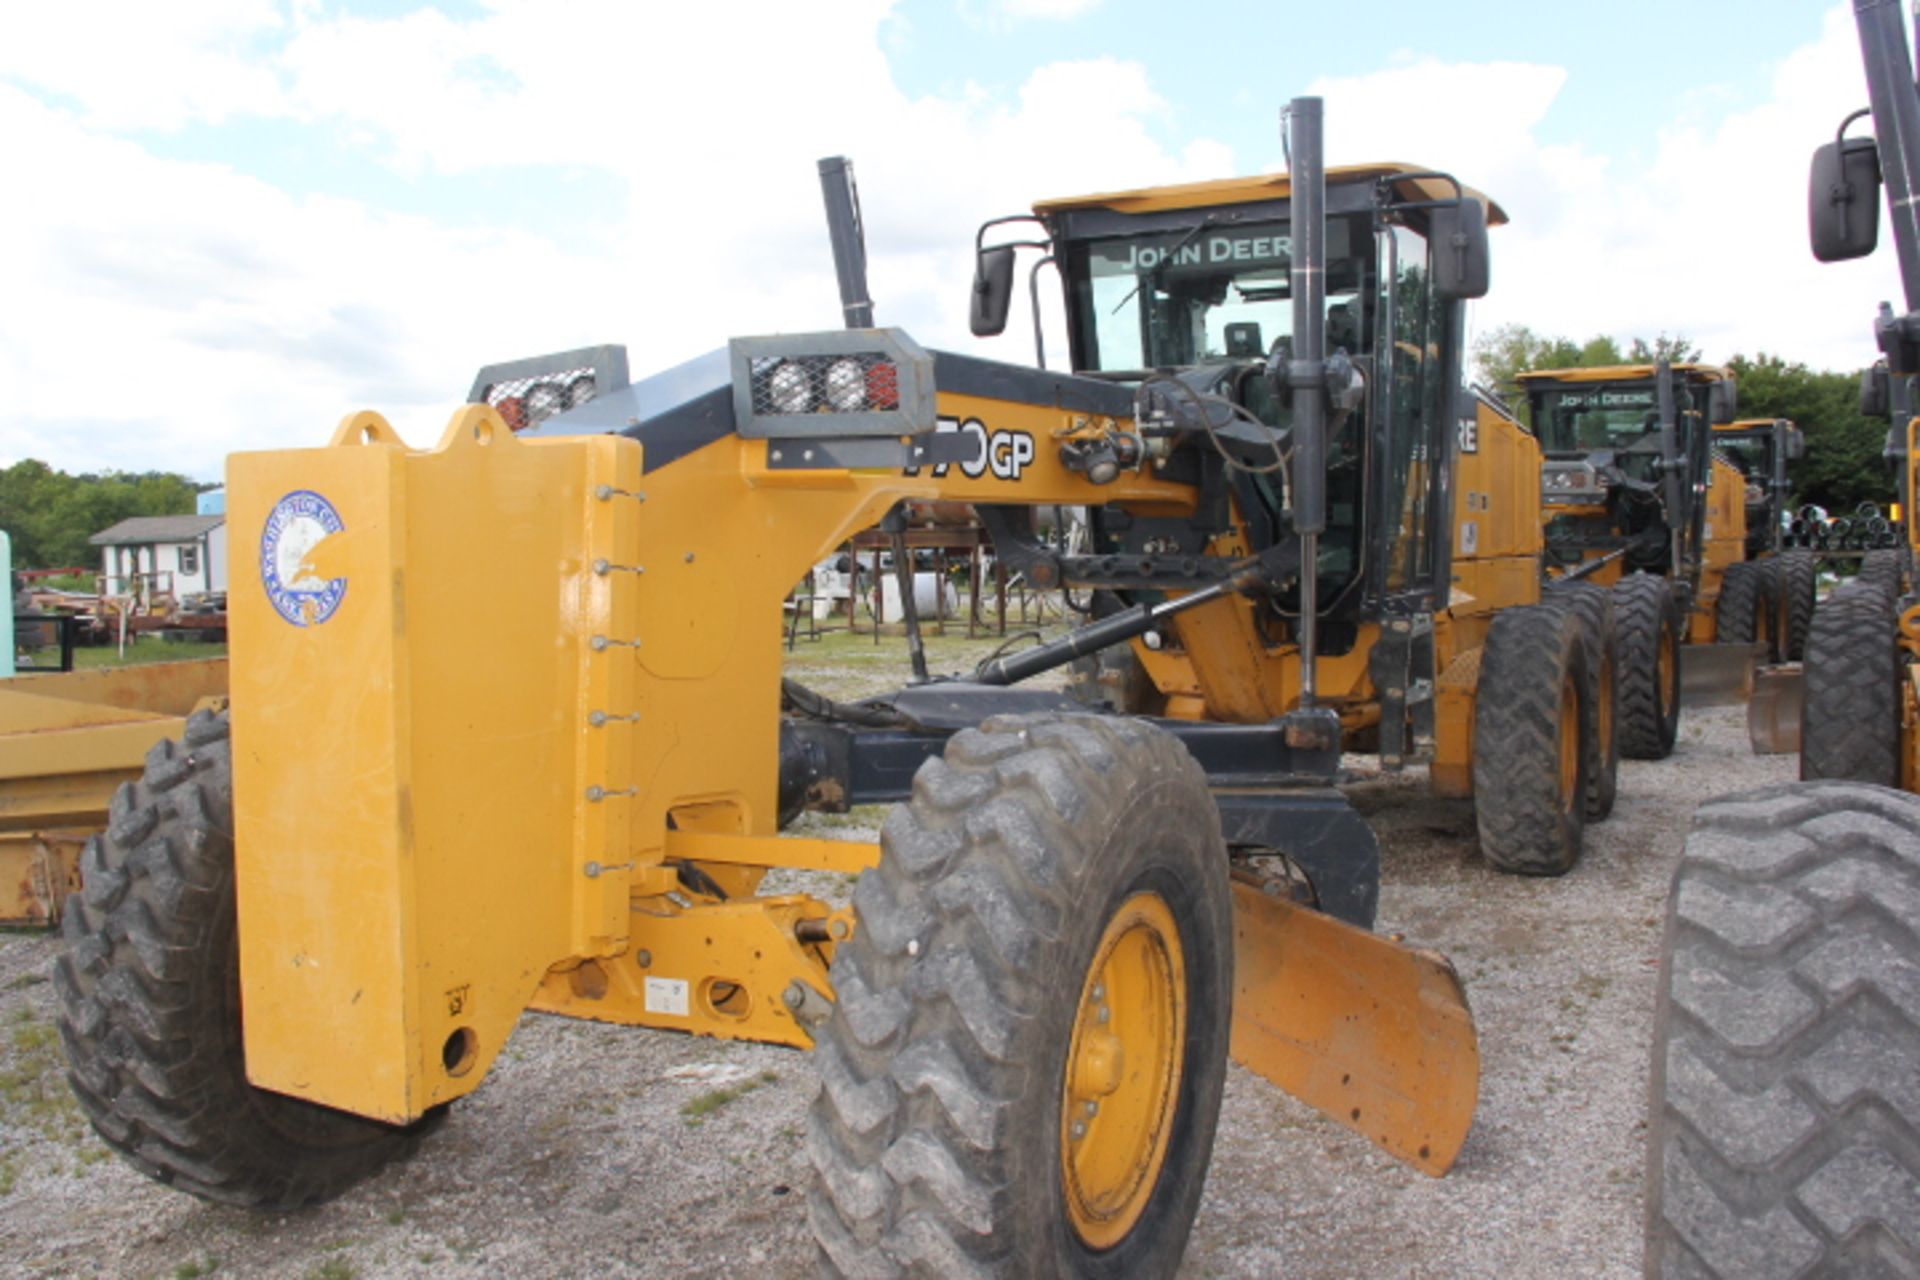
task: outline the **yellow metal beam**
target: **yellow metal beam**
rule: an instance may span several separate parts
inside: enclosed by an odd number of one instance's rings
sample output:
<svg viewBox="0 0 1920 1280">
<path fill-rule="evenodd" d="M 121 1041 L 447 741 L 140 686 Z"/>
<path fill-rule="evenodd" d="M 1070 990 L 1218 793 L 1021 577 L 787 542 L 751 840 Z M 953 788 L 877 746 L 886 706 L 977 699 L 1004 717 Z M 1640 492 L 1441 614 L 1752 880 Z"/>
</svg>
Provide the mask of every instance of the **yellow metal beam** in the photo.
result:
<svg viewBox="0 0 1920 1280">
<path fill-rule="evenodd" d="M 828 975 L 834 943 L 852 935 L 852 912 L 832 910 L 811 898 L 795 895 L 701 904 L 683 909 L 665 898 L 636 902 L 630 948 L 621 956 L 564 964 L 546 975 L 530 1007 L 563 1016 L 811 1048 L 809 1024 L 827 1012 L 832 989 Z"/>
<path fill-rule="evenodd" d="M 665 857 L 675 860 L 759 867 L 774 867 L 856 873 L 880 862 L 880 847 L 874 843 L 794 837 L 760 837 L 722 834 L 704 831 L 672 830 L 666 834 Z"/>
</svg>

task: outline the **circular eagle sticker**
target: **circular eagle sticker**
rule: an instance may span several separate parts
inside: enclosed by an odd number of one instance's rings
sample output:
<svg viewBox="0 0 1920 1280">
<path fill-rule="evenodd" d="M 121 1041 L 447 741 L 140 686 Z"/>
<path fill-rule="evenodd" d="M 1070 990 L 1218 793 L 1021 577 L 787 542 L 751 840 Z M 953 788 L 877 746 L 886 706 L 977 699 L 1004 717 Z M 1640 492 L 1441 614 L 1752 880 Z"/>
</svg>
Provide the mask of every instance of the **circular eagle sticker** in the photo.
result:
<svg viewBox="0 0 1920 1280">
<path fill-rule="evenodd" d="M 330 562 L 336 557 L 314 554 L 323 542 L 344 531 L 344 522 L 328 500 L 316 492 L 301 490 L 288 493 L 272 508 L 261 537 L 261 571 L 264 587 L 278 614 L 296 626 L 316 626 L 328 620 L 339 607 L 348 584 L 345 576 L 332 576 Z"/>
</svg>

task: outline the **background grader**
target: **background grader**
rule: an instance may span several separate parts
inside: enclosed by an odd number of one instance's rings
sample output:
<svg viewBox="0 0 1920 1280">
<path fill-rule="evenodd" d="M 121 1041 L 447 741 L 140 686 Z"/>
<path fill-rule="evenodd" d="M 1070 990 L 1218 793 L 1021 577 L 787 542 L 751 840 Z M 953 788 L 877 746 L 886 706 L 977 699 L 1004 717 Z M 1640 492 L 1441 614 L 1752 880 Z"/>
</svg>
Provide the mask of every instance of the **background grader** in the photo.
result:
<svg viewBox="0 0 1920 1280">
<path fill-rule="evenodd" d="M 1701 808 L 1676 875 L 1667 925 L 1651 1072 L 1646 1264 L 1650 1275 L 1715 1277 L 1914 1274 L 1920 1271 L 1920 1095 L 1913 1087 L 1920 1058 L 1920 597 L 1912 593 L 1912 554 L 1920 545 L 1908 500 L 1902 550 L 1873 561 L 1818 606 L 1806 645 L 1802 782 L 1724 797 Z M 1866 255 L 1877 239 L 1879 189 L 1883 175 L 1908 312 L 1897 317 L 1884 303 L 1874 332 L 1893 379 L 1920 375 L 1920 103 L 1899 6 L 1889 0 L 1860 0 L 1855 6 L 1875 137 L 1846 137 L 1851 115 L 1813 160 L 1809 209 L 1814 256 L 1826 262 Z M 1902 496 L 1909 499 L 1920 463 L 1919 418 L 1894 423 Z"/>
<path fill-rule="evenodd" d="M 812 1226 L 828 1261 L 847 1273 L 1168 1275 L 1182 1251 L 1207 1167 L 1229 1046 L 1237 1059 L 1431 1174 L 1450 1167 L 1471 1123 L 1479 1059 L 1462 991 L 1446 961 L 1372 935 L 1378 844 L 1335 789 L 1344 738 L 1368 736 L 1388 761 L 1432 757 L 1436 786 L 1477 793 L 1489 860 L 1549 872 L 1572 862 L 1598 764 L 1607 643 L 1593 595 L 1538 606 L 1537 454 L 1515 422 L 1459 395 L 1462 303 L 1487 287 L 1486 202 L 1445 175 L 1395 166 L 1323 171 L 1317 99 L 1292 104 L 1290 177 L 1167 188 L 1041 207 L 1065 283 L 1079 377 L 937 353 L 871 324 L 851 185 L 823 166 L 849 329 L 757 340 L 629 386 L 609 354 L 577 353 L 484 372 L 478 394 L 568 372 L 592 383 L 521 432 L 485 402 L 460 409 L 435 450 L 409 451 L 376 413 L 348 417 L 327 449 L 236 455 L 228 473 L 232 525 L 261 531 L 260 576 L 232 590 L 232 717 L 198 714 L 115 799 L 110 828 L 90 845 L 56 976 L 73 1087 L 105 1140 L 150 1175 L 221 1202 L 282 1210 L 330 1197 L 407 1147 L 484 1077 L 524 1009 L 815 1049 L 822 1087 L 811 1116 Z M 973 502 L 1028 577 L 1111 593 L 1108 614 L 1058 640 L 850 706 L 782 681 L 779 602 L 811 563 L 909 498 Z M 1135 638 L 1167 703 L 1161 720 L 1104 713 L 1015 681 Z M 896 800 L 878 846 L 777 835 L 797 811 Z M 1031 538 L 1024 509 L 1043 503 L 1093 507 L 1101 540 L 1087 556 L 1064 557 Z M 861 872 L 850 910 L 800 892 L 758 893 L 770 868 Z M 1015 249 L 981 250 L 975 327 L 1004 322 Z M 470 644 L 472 600 L 489 601 L 489 643 Z M 1355 327 L 1330 343 L 1330 300 Z"/>
<path fill-rule="evenodd" d="M 1810 552 L 1780 552 L 1776 510 L 1784 502 L 1785 464 L 1795 453 L 1799 432 L 1789 422 L 1734 421 L 1736 390 L 1731 373 L 1715 365 L 1665 363 L 1527 372 L 1519 376 L 1546 459 L 1542 484 L 1547 526 L 1547 563 L 1560 581 L 1590 580 L 1613 591 L 1620 656 L 1621 751 L 1632 758 L 1663 759 L 1673 749 L 1683 700 L 1705 702 L 1744 697 L 1753 687 L 1754 644 L 1765 645 L 1765 661 L 1798 660 L 1814 605 L 1815 566 Z"/>
</svg>

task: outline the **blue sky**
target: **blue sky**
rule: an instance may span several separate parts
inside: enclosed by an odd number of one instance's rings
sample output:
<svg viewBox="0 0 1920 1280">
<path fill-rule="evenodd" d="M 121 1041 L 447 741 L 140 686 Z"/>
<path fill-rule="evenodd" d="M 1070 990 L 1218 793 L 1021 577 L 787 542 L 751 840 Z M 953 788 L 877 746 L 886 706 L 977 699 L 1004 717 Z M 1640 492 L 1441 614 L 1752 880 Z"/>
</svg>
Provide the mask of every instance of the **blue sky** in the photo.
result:
<svg viewBox="0 0 1920 1280">
<path fill-rule="evenodd" d="M 625 341 L 636 375 L 700 354 L 734 334 L 833 326 L 838 317 L 812 162 L 837 151 L 854 156 L 866 205 L 878 315 L 930 343 L 1026 361 L 1027 332 L 977 345 L 962 319 L 972 228 L 1037 198 L 1278 168 L 1278 108 L 1302 91 L 1326 95 L 1330 161 L 1398 159 L 1450 169 L 1501 199 L 1514 221 L 1494 234 L 1494 289 L 1471 319 L 1572 335 L 1686 332 L 1717 358 L 1767 349 L 1826 368 L 1864 363 L 1872 305 L 1894 287 L 1887 260 L 1818 269 L 1804 247 L 1805 157 L 1864 96 L 1849 8 L 1747 3 L 1492 6 L 1211 4 L 1193 13 L 1130 0 L 744 0 L 708 8 L 593 0 L 338 3 L 334 0 L 125 0 L 90 6 L 9 6 L 0 17 L 0 160 L 35 179 L 0 210 L 0 376 L 16 391 L 0 429 L 0 464 L 31 455 L 70 468 L 160 466 L 215 479 L 229 450 L 319 443 L 344 412 L 378 407 L 417 443 L 429 443 L 480 363 L 591 343 Z"/>
<path fill-rule="evenodd" d="M 1683 5 L 1634 0 L 1605 4 L 1290 4 L 1229 0 L 1185 9 L 1145 0 L 1111 0 L 1068 22 L 1012 22 L 983 0 L 957 4 L 918 0 L 899 6 L 885 36 L 896 76 L 909 92 L 949 91 L 970 80 L 1002 94 L 1016 90 L 1033 66 L 1095 53 L 1149 65 L 1156 84 L 1173 104 L 1169 129 L 1222 135 L 1243 156 L 1273 149 L 1275 104 L 1315 77 L 1361 75 L 1405 56 L 1426 56 L 1449 62 L 1529 61 L 1562 63 L 1573 73 L 1539 139 L 1551 144 L 1609 135 L 1630 151 L 1664 122 L 1688 112 L 1752 105 L 1767 89 L 1748 69 L 1763 67 L 1819 34 L 1820 8 L 1781 0 L 1701 0 Z"/>
</svg>

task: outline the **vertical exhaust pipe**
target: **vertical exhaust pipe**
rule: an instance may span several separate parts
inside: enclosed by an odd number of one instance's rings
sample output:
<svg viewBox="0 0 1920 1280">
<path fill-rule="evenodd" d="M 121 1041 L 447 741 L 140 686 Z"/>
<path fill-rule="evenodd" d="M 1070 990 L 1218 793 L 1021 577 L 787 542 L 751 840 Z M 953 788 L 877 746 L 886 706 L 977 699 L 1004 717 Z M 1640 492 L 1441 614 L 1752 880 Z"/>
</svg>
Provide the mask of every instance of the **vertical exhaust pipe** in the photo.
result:
<svg viewBox="0 0 1920 1280">
<path fill-rule="evenodd" d="M 1678 405 L 1671 365 L 1662 359 L 1656 366 L 1656 407 L 1661 444 L 1662 491 L 1670 533 L 1670 554 L 1673 570 L 1677 574 L 1685 570 L 1686 531 L 1683 525 L 1683 486 L 1688 482 L 1684 474 L 1688 462 L 1679 454 Z"/>
<path fill-rule="evenodd" d="M 1291 101 L 1286 114 L 1290 168 L 1292 257 L 1290 269 L 1292 301 L 1293 347 L 1288 372 L 1295 441 L 1290 472 L 1293 527 L 1301 540 L 1300 614 L 1301 710 L 1311 710 L 1317 698 L 1318 539 L 1326 527 L 1325 224 L 1325 178 L 1323 148 L 1323 101 L 1315 97 L 1301 97 Z"/>
<path fill-rule="evenodd" d="M 820 158 L 818 167 L 826 210 L 828 228 L 846 327 L 852 329 L 873 328 L 873 308 L 868 289 L 863 225 L 851 160 L 843 156 Z"/>
<path fill-rule="evenodd" d="M 863 226 L 852 163 L 846 156 L 821 158 L 818 163 L 830 240 L 846 328 L 863 329 L 874 327 L 873 306 L 869 296 Z M 916 569 L 906 539 L 907 518 L 903 504 L 890 511 L 879 527 L 888 534 L 914 683 L 926 683 L 929 673 L 915 594 Z"/>
</svg>

